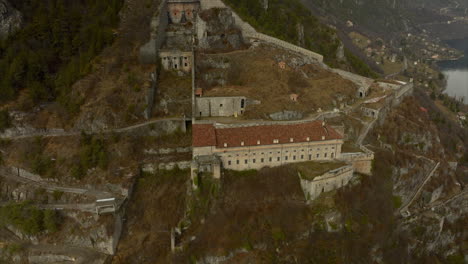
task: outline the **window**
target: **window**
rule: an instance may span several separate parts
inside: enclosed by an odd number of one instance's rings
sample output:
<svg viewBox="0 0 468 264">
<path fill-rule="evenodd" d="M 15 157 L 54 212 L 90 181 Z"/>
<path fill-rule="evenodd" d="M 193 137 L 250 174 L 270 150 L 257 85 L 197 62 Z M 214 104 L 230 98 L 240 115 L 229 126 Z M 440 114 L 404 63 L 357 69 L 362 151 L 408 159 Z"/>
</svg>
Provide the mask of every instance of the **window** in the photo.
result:
<svg viewBox="0 0 468 264">
<path fill-rule="evenodd" d="M 330 148 L 333 150 L 336 148 L 334 147 Z"/>
<path fill-rule="evenodd" d="M 312 160 L 312 155 L 309 155 L 309 160 Z"/>
<path fill-rule="evenodd" d="M 272 162 L 272 157 L 270 157 L 269 160 L 269 162 Z"/>
<path fill-rule="evenodd" d="M 245 99 L 242 99 L 241 102 L 241 108 L 244 108 L 245 106 Z"/>
<path fill-rule="evenodd" d="M 294 160 L 296 160 L 296 156 L 294 154 L 293 159 Z"/>
<path fill-rule="evenodd" d="M 220 107 L 223 107 L 223 104 L 220 104 Z"/>
<path fill-rule="evenodd" d="M 189 58 L 185 57 L 183 58 L 186 60 Z"/>
<path fill-rule="evenodd" d="M 285 160 L 288 160 L 288 156 L 285 156 Z"/>
<path fill-rule="evenodd" d="M 242 140 L 241 145 L 242 146 L 244 146 L 244 142 Z"/>
<path fill-rule="evenodd" d="M 316 157 L 319 158 L 320 156 L 320 154 L 317 154 Z"/>
<path fill-rule="evenodd" d="M 334 158 L 334 153 L 331 153 L 331 158 Z"/>
<path fill-rule="evenodd" d="M 227 147 L 229 145 L 226 143 L 224 143 L 224 147 Z"/>
<path fill-rule="evenodd" d="M 186 63 L 183 65 L 186 67 L 189 65 Z"/>
<path fill-rule="evenodd" d="M 264 158 L 261 158 L 261 163 L 264 163 Z"/>
<path fill-rule="evenodd" d="M 294 142 L 294 139 L 292 138 L 290 138 L 290 142 Z"/>
<path fill-rule="evenodd" d="M 229 159 L 228 164 L 229 165 L 231 165 L 231 161 Z"/>
<path fill-rule="evenodd" d="M 301 155 L 301 160 L 305 159 L 304 158 L 304 155 Z"/>
<path fill-rule="evenodd" d="M 326 158 L 327 157 L 327 153 L 324 153 L 324 157 Z"/>
<path fill-rule="evenodd" d="M 256 159 L 253 159 L 253 163 L 256 163 Z"/>
<path fill-rule="evenodd" d="M 257 140 L 257 145 L 260 145 L 260 140 Z M 262 152 L 262 154 L 263 154 L 263 153 Z"/>
<path fill-rule="evenodd" d="M 277 161 L 280 161 L 280 157 L 277 157 Z"/>
<path fill-rule="evenodd" d="M 306 137 L 308 138 L 305 140 L 310 141 L 310 137 Z"/>
<path fill-rule="evenodd" d="M 322 140 L 325 140 L 325 136 L 322 136 Z"/>
<path fill-rule="evenodd" d="M 177 63 L 176 65 L 175 63 L 174 68 L 177 69 L 178 67 Z"/>
<path fill-rule="evenodd" d="M 238 159 L 236 162 L 236 164 L 239 164 L 240 163 Z"/>
<path fill-rule="evenodd" d="M 246 158 L 245 163 L 246 164 L 248 164 L 248 160 Z"/>
<path fill-rule="evenodd" d="M 273 142 L 275 144 L 279 143 L 279 140 L 278 139 L 274 139 Z"/>
</svg>

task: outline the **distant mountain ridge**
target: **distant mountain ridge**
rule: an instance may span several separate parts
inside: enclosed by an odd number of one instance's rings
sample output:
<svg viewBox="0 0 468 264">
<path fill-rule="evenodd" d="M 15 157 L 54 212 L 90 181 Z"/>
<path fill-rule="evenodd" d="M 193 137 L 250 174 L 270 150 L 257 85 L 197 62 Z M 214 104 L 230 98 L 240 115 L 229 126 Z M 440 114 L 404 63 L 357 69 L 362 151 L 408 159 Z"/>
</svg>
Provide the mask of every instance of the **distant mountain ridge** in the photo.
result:
<svg viewBox="0 0 468 264">
<path fill-rule="evenodd" d="M 468 13 L 468 0 L 462 0 L 384 0 L 301 0 L 301 2 L 315 13 L 328 18 L 338 21 L 345 21 L 350 20 L 356 25 L 378 34 L 385 34 L 408 30 L 420 24 L 449 21 L 448 11 L 464 14 Z"/>
</svg>

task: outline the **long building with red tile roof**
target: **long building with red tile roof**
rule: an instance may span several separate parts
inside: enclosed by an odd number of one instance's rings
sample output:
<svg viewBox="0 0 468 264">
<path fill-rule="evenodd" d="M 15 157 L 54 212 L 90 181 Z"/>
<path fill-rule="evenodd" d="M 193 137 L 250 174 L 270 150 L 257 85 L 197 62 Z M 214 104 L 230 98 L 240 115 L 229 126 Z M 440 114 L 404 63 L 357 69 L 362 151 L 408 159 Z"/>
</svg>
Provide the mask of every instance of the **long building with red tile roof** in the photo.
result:
<svg viewBox="0 0 468 264">
<path fill-rule="evenodd" d="M 223 167 L 234 170 L 257 169 L 267 166 L 279 166 L 288 163 L 316 160 L 331 160 L 339 158 L 341 154 L 341 147 L 343 143 L 343 136 L 330 126 L 321 121 L 311 121 L 298 123 L 251 125 L 247 124 L 239 125 L 194 124 L 192 128 L 194 158 L 213 155 L 219 158 Z"/>
</svg>

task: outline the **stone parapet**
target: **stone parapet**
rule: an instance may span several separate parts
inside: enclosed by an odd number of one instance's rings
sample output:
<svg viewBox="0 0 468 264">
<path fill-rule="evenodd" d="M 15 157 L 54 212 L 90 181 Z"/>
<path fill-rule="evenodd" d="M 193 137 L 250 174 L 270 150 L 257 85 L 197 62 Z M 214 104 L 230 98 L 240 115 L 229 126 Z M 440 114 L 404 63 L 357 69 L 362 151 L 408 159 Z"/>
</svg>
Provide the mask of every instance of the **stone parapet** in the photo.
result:
<svg viewBox="0 0 468 264">
<path fill-rule="evenodd" d="M 334 170 L 332 170 L 320 176 L 318 176 L 310 180 L 304 178 L 299 174 L 300 181 L 301 187 L 306 197 L 307 202 L 316 198 L 322 193 L 332 191 L 347 185 L 349 181 L 353 176 L 354 170 L 353 166 L 347 165 Z"/>
</svg>

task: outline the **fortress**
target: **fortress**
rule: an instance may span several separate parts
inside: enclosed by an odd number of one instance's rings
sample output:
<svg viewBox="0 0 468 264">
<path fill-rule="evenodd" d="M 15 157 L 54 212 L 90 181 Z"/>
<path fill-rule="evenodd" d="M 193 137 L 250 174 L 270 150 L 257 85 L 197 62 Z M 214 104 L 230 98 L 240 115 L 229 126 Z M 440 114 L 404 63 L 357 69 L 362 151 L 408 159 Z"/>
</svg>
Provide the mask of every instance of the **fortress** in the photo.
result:
<svg viewBox="0 0 468 264">
<path fill-rule="evenodd" d="M 238 121 L 227 124 L 218 123 L 219 118 L 236 118 L 241 115 L 252 105 L 261 104 L 261 101 L 252 100 L 243 95 L 210 97 L 204 96 L 203 87 L 196 87 L 195 77 L 196 69 L 194 52 L 218 48 L 225 45 L 234 49 L 238 41 L 254 46 L 258 43 L 263 43 L 303 58 L 306 62 L 334 72 L 338 76 L 355 84 L 356 90 L 356 101 L 369 96 L 373 87 L 377 87 L 379 93 L 386 93 L 380 98 L 387 98 L 381 102 L 375 98 L 367 101 L 379 103 L 377 109 L 365 101 L 359 109 L 362 115 L 372 118 L 382 117 L 388 104 L 392 106 L 399 103 L 401 99 L 412 91 L 412 84 L 395 84 L 383 83 L 338 69 L 331 69 L 323 63 L 323 56 L 303 48 L 257 32 L 254 28 L 244 21 L 220 0 L 168 0 L 162 2 L 159 14 L 154 21 L 152 39 L 141 50 L 142 61 L 161 62 L 163 69 L 192 74 L 192 134 L 193 154 L 190 166 L 193 187 L 197 188 L 198 178 L 210 175 L 217 179 L 221 178 L 223 169 L 240 171 L 245 170 L 257 170 L 267 167 L 281 166 L 295 163 L 314 164 L 332 164 L 331 169 L 321 175 L 299 175 L 299 180 L 307 200 L 315 199 L 321 193 L 345 186 L 356 172 L 370 175 L 374 153 L 358 143 L 360 151 L 343 154 L 342 149 L 346 136 L 343 128 L 333 127 L 323 120 L 325 116 L 334 116 L 341 111 L 337 109 L 332 113 L 319 113 L 317 118 L 295 121 Z M 374 122 L 364 131 L 364 137 Z"/>
</svg>

